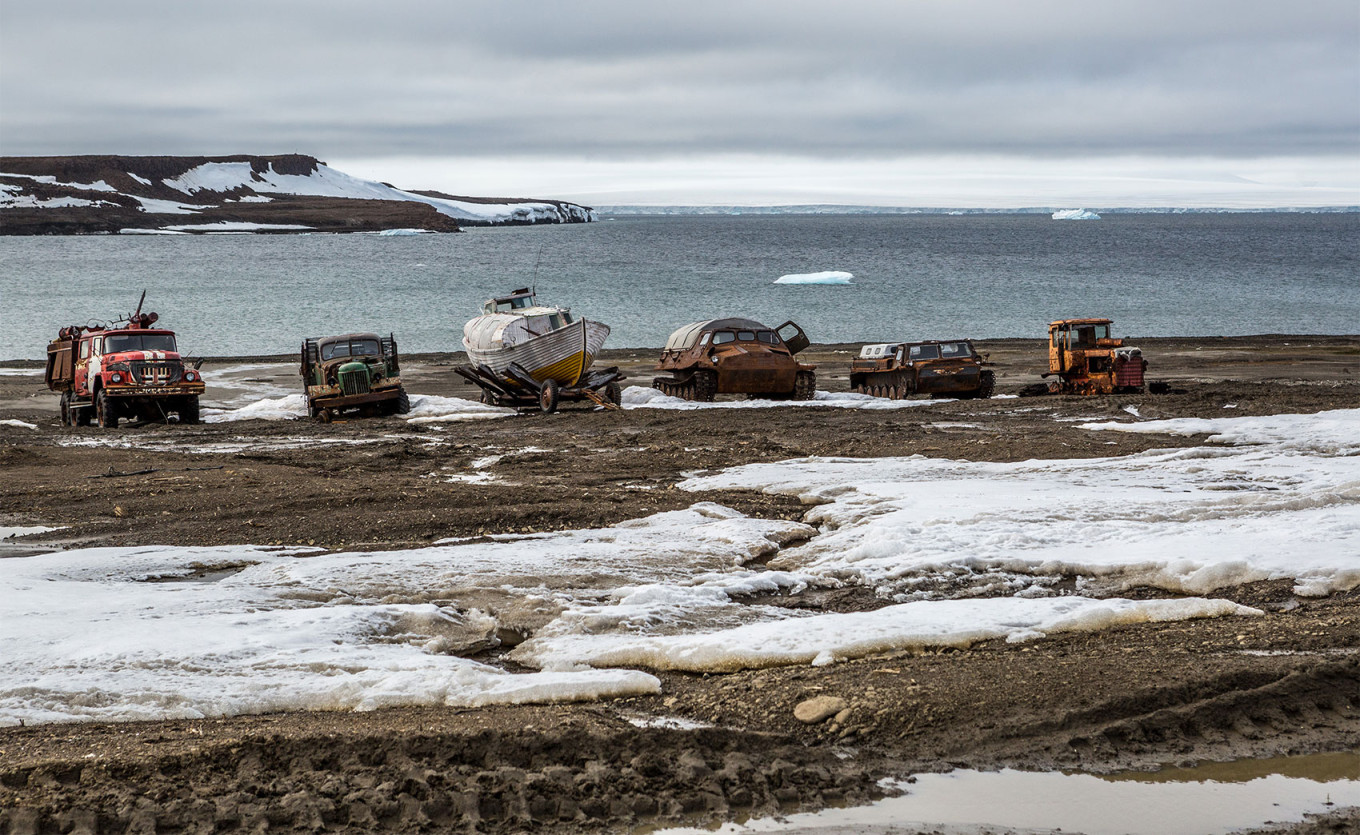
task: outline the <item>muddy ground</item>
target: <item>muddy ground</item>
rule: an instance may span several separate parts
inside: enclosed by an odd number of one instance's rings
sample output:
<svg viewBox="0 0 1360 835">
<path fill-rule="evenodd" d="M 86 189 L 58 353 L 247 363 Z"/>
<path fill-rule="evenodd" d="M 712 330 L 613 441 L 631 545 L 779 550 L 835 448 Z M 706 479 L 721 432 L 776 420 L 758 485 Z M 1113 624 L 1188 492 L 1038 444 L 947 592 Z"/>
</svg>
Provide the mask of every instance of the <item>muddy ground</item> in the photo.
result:
<svg viewBox="0 0 1360 835">
<path fill-rule="evenodd" d="M 800 667 L 700 676 L 664 672 L 661 695 L 575 705 L 292 714 L 171 722 L 0 728 L 0 824 L 9 832 L 415 831 L 552 832 L 622 831 L 679 820 L 712 820 L 866 801 L 878 795 L 877 779 L 951 767 L 1113 770 L 1213 759 L 1360 749 L 1360 593 L 1297 599 L 1287 581 L 1224 589 L 1218 595 L 1265 610 L 1267 616 L 1139 625 L 1012 645 L 990 641 L 963 651 L 883 656 L 818 668 Z M 122 544 L 308 544 L 331 549 L 409 547 L 445 538 L 605 525 L 707 499 L 759 516 L 798 519 L 806 509 L 790 499 L 739 491 L 699 494 L 673 489 L 685 474 L 716 467 L 813 455 L 888 456 L 916 454 L 983 461 L 1102 456 L 1201 443 L 1203 439 L 1090 432 L 1063 418 L 1130 419 L 1129 406 L 1145 418 L 1239 416 L 1360 407 L 1360 337 L 1270 336 L 1141 340 L 1153 379 L 1170 381 L 1177 394 L 958 401 L 889 412 L 817 408 L 606 412 L 571 406 L 557 414 L 420 426 L 385 417 L 324 425 L 297 420 L 70 430 L 58 426 L 56 400 L 35 376 L 0 376 L 0 418 L 35 424 L 37 429 L 0 425 L 0 525 L 63 526 L 60 531 L 5 542 L 0 555 L 16 558 L 45 548 Z M 1029 339 L 979 343 L 997 365 L 997 394 L 1015 393 L 1044 369 L 1043 345 Z M 402 374 L 413 393 L 476 397 L 449 369 L 460 354 L 407 357 Z M 864 589 L 791 595 L 772 602 L 823 611 L 849 611 L 886 605 Z M 854 346 L 813 346 L 821 390 L 843 391 Z M 297 388 L 287 368 L 235 371 L 233 397 Z M 812 725 L 794 719 L 795 705 L 823 694 L 845 699 L 850 713 Z M 600 358 L 647 386 L 655 351 L 619 350 Z M 1338 812 L 1298 831 L 1355 831 L 1360 813 Z M 268 362 L 254 357 L 210 360 L 204 371 Z"/>
</svg>

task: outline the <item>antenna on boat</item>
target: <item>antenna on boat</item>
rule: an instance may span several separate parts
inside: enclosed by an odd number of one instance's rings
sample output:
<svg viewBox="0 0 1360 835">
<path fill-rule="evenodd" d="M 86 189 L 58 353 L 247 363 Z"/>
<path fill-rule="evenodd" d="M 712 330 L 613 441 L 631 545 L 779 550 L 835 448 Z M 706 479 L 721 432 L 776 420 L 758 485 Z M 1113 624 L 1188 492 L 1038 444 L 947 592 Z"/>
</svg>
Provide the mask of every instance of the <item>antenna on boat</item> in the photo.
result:
<svg viewBox="0 0 1360 835">
<path fill-rule="evenodd" d="M 543 247 L 543 243 L 541 241 L 537 252 L 531 285 L 536 291 L 536 280 L 537 274 L 541 260 L 541 256 Z"/>
</svg>

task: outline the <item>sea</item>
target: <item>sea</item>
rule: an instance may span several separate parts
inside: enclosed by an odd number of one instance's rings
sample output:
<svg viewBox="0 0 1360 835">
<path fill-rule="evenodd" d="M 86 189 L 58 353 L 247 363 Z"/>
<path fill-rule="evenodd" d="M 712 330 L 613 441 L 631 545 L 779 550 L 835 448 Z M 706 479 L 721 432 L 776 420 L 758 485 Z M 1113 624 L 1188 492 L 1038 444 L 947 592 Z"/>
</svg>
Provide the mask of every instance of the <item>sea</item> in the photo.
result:
<svg viewBox="0 0 1360 835">
<path fill-rule="evenodd" d="M 210 357 L 290 354 L 305 337 L 352 331 L 394 332 L 403 352 L 460 351 L 461 328 L 486 299 L 524 286 L 536 287 L 540 299 L 612 326 L 608 347 L 660 347 L 675 328 L 704 318 L 742 316 L 774 325 L 793 319 L 819 344 L 939 338 L 1042 337 L 1050 320 L 1080 316 L 1110 317 L 1122 337 L 1360 333 L 1360 213 L 1109 213 L 1099 220 L 1055 220 L 1046 214 L 836 214 L 610 215 L 589 224 L 470 229 L 460 234 L 385 236 L 373 234 L 30 237 L 0 237 L 0 293 L 7 325 L 0 330 L 0 361 L 43 358 L 46 344 L 63 325 L 112 320 L 133 310 L 145 289 L 145 306 L 179 334 L 182 353 Z M 853 273 L 849 284 L 775 284 L 780 276 L 829 271 Z"/>
</svg>

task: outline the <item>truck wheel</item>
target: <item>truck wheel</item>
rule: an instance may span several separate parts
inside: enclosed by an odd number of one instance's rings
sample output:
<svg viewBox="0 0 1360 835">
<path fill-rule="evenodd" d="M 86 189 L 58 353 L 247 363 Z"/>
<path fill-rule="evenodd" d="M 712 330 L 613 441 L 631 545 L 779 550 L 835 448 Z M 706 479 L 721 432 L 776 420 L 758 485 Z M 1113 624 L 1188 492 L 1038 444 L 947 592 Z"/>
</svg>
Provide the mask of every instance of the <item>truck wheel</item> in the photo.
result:
<svg viewBox="0 0 1360 835">
<path fill-rule="evenodd" d="M 974 396 L 980 398 L 989 398 L 993 396 L 995 385 L 995 379 L 994 372 L 990 371 L 982 371 L 980 377 L 980 385 Z"/>
<path fill-rule="evenodd" d="M 99 427 L 107 429 L 117 429 L 119 424 L 119 417 L 116 412 L 115 404 L 108 401 L 105 391 L 101 389 L 95 396 L 94 407 Z"/>
<path fill-rule="evenodd" d="M 191 395 L 185 397 L 178 413 L 180 423 L 190 425 L 196 425 L 201 422 L 200 417 L 199 397 L 196 395 Z"/>
<path fill-rule="evenodd" d="M 808 371 L 800 371 L 795 376 L 795 384 L 793 398 L 795 400 L 807 401 L 813 399 L 815 395 L 815 373 Z"/>
<path fill-rule="evenodd" d="M 395 414 L 408 414 L 411 410 L 410 398 L 403 385 L 398 388 L 398 396 L 396 399 Z"/>
<path fill-rule="evenodd" d="M 68 391 L 62 393 L 60 400 L 60 418 L 62 426 L 70 426 L 74 425 L 74 417 L 72 413 L 71 402 L 71 393 Z"/>
<path fill-rule="evenodd" d="M 560 392 L 559 385 L 556 380 L 548 379 L 540 390 L 539 401 L 540 408 L 542 412 L 550 414 L 556 411 L 558 405 Z"/>
</svg>

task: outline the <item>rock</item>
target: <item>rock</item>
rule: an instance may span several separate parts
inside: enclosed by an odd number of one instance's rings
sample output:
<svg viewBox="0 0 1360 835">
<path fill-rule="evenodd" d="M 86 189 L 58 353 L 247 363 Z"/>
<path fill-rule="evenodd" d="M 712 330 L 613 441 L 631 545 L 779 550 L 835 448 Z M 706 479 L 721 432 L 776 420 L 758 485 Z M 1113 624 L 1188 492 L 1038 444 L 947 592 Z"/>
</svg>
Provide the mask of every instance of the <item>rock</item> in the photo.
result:
<svg viewBox="0 0 1360 835">
<path fill-rule="evenodd" d="M 842 698 L 830 696 L 820 696 L 800 702 L 794 709 L 794 717 L 805 724 L 816 724 L 836 715 L 847 708 L 847 702 Z"/>
</svg>

